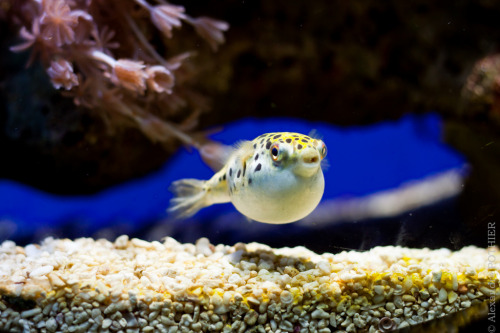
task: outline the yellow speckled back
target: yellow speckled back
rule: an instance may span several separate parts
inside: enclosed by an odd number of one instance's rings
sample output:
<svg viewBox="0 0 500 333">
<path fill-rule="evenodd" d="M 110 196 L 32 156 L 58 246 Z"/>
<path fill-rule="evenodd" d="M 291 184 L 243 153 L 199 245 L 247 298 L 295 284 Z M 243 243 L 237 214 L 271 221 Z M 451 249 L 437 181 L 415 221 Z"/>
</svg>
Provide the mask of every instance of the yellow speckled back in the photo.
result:
<svg viewBox="0 0 500 333">
<path fill-rule="evenodd" d="M 307 147 L 316 148 L 319 142 L 309 136 L 303 134 L 291 132 L 275 132 L 273 133 L 269 133 L 263 134 L 258 137 L 252 141 L 256 149 L 259 144 L 262 149 L 265 146 L 268 150 L 275 142 L 292 144 L 297 152 Z"/>
</svg>

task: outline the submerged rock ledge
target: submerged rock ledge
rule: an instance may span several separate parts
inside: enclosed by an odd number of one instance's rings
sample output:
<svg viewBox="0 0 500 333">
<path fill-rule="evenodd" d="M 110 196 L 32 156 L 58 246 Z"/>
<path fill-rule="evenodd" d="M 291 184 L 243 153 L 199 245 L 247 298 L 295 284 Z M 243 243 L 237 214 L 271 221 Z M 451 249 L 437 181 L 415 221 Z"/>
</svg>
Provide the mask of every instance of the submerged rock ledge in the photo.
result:
<svg viewBox="0 0 500 333">
<path fill-rule="evenodd" d="M 258 243 L 213 246 L 205 237 L 192 244 L 181 244 L 171 238 L 151 242 L 120 236 L 114 242 L 84 238 L 73 240 L 48 238 L 39 245 L 17 246 L 9 240 L 0 245 L 0 330 L 34 332 L 154 332 L 334 332 L 339 330 L 350 332 L 382 332 L 414 325 L 463 310 L 481 307 L 500 296 L 499 282 L 500 274 L 499 267 L 492 258 L 500 258 L 499 248 L 482 249 L 470 246 L 455 252 L 446 249 L 432 250 L 385 246 L 362 252 L 354 251 L 319 255 L 302 247 L 274 249 Z"/>
</svg>

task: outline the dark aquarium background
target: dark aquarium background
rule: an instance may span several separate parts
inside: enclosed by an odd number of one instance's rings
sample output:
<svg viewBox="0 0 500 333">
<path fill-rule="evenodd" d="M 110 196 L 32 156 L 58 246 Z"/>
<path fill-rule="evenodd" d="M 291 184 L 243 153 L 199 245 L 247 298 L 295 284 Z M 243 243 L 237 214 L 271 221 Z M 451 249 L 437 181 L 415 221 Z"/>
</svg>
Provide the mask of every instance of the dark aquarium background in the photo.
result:
<svg viewBox="0 0 500 333">
<path fill-rule="evenodd" d="M 318 251 L 335 251 L 335 239 L 348 248 L 399 243 L 403 245 L 459 248 L 467 244 L 487 245 L 487 223 L 497 222 L 500 199 L 500 155 L 498 145 L 500 118 L 498 102 L 500 60 L 497 54 L 500 31 L 498 24 L 500 6 L 493 1 L 416 1 L 409 3 L 368 1 L 362 2 L 298 1 L 291 4 L 284 1 L 262 2 L 257 1 L 221 2 L 186 1 L 181 4 L 192 17 L 207 16 L 228 22 L 230 27 L 225 34 L 226 41 L 216 52 L 187 25 L 172 31 L 173 37 L 167 39 L 149 26 L 139 26 L 159 55 L 167 59 L 186 51 L 193 53 L 175 73 L 174 99 L 139 101 L 140 111 L 166 121 L 200 143 L 212 132 L 231 127 L 233 121 L 281 117 L 336 126 L 337 131 L 363 129 L 410 115 L 424 115 L 431 112 L 440 116 L 439 140 L 462 155 L 468 166 L 461 193 L 421 209 L 413 217 L 406 214 L 370 221 L 345 221 L 346 234 L 340 237 L 334 228 L 332 241 L 317 247 Z M 76 196 L 92 196 L 129 181 L 137 181 L 173 162 L 172 155 L 184 143 L 162 127 L 163 138 L 151 128 L 140 128 L 134 118 L 99 103 L 86 104 L 62 87 L 56 91 L 47 74 L 48 58 L 68 55 L 86 66 L 98 65 L 76 59 L 74 45 L 50 46 L 32 45 L 22 52 L 13 52 L 9 48 L 27 41 L 17 35 L 22 26 L 30 30 L 34 13 L 29 1 L 1 1 L 1 83 L 0 144 L 2 160 L 0 174 L 4 180 L 57 196 L 61 201 Z M 120 58 L 135 56 L 130 34 L 118 30 L 110 39 L 110 50 Z M 388 159 L 383 141 L 376 152 L 354 161 L 362 166 L 351 171 L 361 174 L 370 170 L 375 160 L 386 159 L 388 166 L 398 162 L 398 155 Z M 106 10 L 112 12 L 117 4 L 95 2 L 92 12 L 96 24 L 108 24 L 113 29 L 123 28 L 124 23 L 112 21 L 121 18 L 111 16 L 105 21 Z M 267 241 L 277 245 L 318 244 L 305 239 L 288 240 L 286 227 Z M 77 225 L 87 223 L 82 212 L 58 236 L 91 235 Z M 3 239 L 15 235 L 16 212 L 4 216 Z M 432 225 L 443 232 L 422 232 L 417 240 L 404 230 L 414 224 L 424 229 Z M 397 153 L 415 156 L 413 163 L 425 165 L 425 151 L 412 153 L 410 144 Z M 116 230 L 116 234 L 125 231 L 160 238 L 134 226 Z M 234 140 L 251 139 L 260 134 L 258 129 L 234 136 Z M 382 186 L 391 187 L 391 175 L 380 168 L 375 174 L 388 182 Z M 114 97 L 145 98 L 124 88 Z M 192 228 L 184 223 L 176 232 L 182 240 L 194 241 L 181 230 Z M 141 227 L 154 227 L 162 215 L 157 212 L 159 217 L 140 222 Z M 335 172 L 336 152 L 329 150 L 330 172 Z M 276 120 L 276 130 L 286 130 L 286 120 Z M 138 6 L 130 6 L 131 15 L 141 18 Z M 100 220 L 103 228 L 117 223 Z M 194 163 L 185 158 L 184 170 Z M 201 177 L 193 168 L 191 178 Z M 125 216 L 119 225 L 129 225 Z M 156 195 L 168 197 L 168 190 Z M 379 228 L 389 222 L 391 228 Z"/>
</svg>

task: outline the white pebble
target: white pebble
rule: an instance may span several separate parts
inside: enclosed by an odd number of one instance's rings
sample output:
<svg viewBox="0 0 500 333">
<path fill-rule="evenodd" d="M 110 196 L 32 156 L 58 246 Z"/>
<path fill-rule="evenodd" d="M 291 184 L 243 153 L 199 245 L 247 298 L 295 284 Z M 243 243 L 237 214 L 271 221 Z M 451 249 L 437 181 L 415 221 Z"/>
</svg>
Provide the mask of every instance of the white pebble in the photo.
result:
<svg viewBox="0 0 500 333">
<path fill-rule="evenodd" d="M 373 288 L 374 292 L 379 295 L 383 294 L 384 290 L 384 286 L 380 285 L 375 285 Z"/>
<path fill-rule="evenodd" d="M 214 253 L 212 252 L 210 241 L 207 239 L 209 238 L 202 237 L 196 241 L 196 252 L 199 253 L 203 254 L 205 256 L 209 256 Z"/>
<path fill-rule="evenodd" d="M 128 243 L 129 239 L 130 238 L 126 235 L 122 235 L 118 237 L 117 238 L 115 241 L 115 247 L 118 249 L 125 249 Z"/>
<path fill-rule="evenodd" d="M 43 311 L 39 308 L 35 308 L 21 312 L 21 317 L 24 318 L 28 318 L 36 315 L 42 312 Z"/>
<path fill-rule="evenodd" d="M 46 329 L 50 332 L 55 332 L 57 329 L 57 323 L 55 319 L 56 318 L 50 317 L 46 322 Z"/>
<path fill-rule="evenodd" d="M 322 309 L 318 309 L 318 308 L 311 313 L 311 317 L 314 319 L 328 319 L 330 318 L 330 314 L 326 312 Z"/>
<path fill-rule="evenodd" d="M 447 301 L 448 295 L 448 294 L 444 288 L 441 288 L 439 292 L 438 301 L 442 304 L 443 304 Z"/>
<path fill-rule="evenodd" d="M 48 266 L 43 266 L 36 268 L 32 271 L 30 273 L 30 277 L 37 277 L 45 275 L 53 271 L 54 267 L 50 265 L 46 265 Z"/>
<path fill-rule="evenodd" d="M 280 299 L 283 304 L 291 304 L 293 301 L 293 296 L 289 291 L 285 290 L 281 292 Z"/>
<path fill-rule="evenodd" d="M 242 279 L 240 275 L 237 274 L 233 274 L 228 278 L 228 282 L 232 284 L 240 284 L 242 281 Z"/>
<path fill-rule="evenodd" d="M 41 256 L 42 252 L 38 247 L 32 244 L 28 244 L 24 249 L 26 256 L 32 258 L 38 258 Z"/>
<path fill-rule="evenodd" d="M 468 301 L 464 301 L 460 303 L 460 306 L 464 308 L 469 308 L 471 305 L 471 301 L 467 300 Z"/>
<path fill-rule="evenodd" d="M 326 274 L 330 274 L 332 270 L 329 262 L 324 260 L 318 262 L 317 266 L 321 272 Z"/>
<path fill-rule="evenodd" d="M 455 301 L 458 297 L 458 296 L 454 291 L 450 291 L 448 294 L 448 302 L 451 304 L 455 302 Z"/>
<path fill-rule="evenodd" d="M 112 323 L 112 320 L 108 318 L 107 318 L 103 320 L 101 327 L 106 330 L 106 329 L 110 327 Z"/>
<path fill-rule="evenodd" d="M 477 274 L 476 271 L 473 267 L 467 267 L 467 269 L 465 271 L 465 275 L 468 276 L 473 276 Z"/>
<path fill-rule="evenodd" d="M 436 271 L 432 271 L 432 281 L 435 283 L 437 283 L 441 281 L 442 273 L 442 271 L 440 270 Z"/>
</svg>

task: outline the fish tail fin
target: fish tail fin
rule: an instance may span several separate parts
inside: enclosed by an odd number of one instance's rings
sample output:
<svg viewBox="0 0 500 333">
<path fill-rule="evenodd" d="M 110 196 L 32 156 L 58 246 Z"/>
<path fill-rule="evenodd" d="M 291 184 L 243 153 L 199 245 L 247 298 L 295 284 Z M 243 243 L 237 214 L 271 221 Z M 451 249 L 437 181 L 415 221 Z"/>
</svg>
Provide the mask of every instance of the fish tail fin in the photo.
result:
<svg viewBox="0 0 500 333">
<path fill-rule="evenodd" d="M 209 203 L 207 196 L 207 192 L 205 187 L 206 181 L 195 179 L 181 179 L 173 182 L 169 189 L 171 191 L 176 195 L 170 202 L 170 206 L 167 210 L 168 212 L 173 214 L 179 218 L 187 218 L 193 216 L 201 209 L 211 204 Z"/>
</svg>

